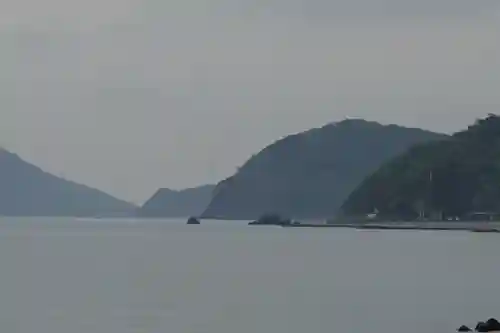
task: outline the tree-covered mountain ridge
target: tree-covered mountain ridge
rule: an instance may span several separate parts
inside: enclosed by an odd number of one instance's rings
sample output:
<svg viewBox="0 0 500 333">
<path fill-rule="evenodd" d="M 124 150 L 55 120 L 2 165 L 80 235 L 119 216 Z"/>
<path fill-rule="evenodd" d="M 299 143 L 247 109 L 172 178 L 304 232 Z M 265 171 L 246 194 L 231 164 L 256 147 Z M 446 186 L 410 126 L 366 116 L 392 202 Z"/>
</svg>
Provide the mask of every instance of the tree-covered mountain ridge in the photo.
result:
<svg viewBox="0 0 500 333">
<path fill-rule="evenodd" d="M 202 217 L 233 219 L 253 219 L 270 212 L 296 218 L 324 218 L 333 216 L 349 193 L 368 175 L 376 170 L 382 163 L 406 150 L 415 144 L 443 139 L 446 135 L 413 128 L 407 128 L 395 125 L 385 125 L 359 119 L 349 119 L 285 137 L 273 143 L 254 155 L 232 176 L 219 183 L 213 193 L 213 197 Z"/>
<path fill-rule="evenodd" d="M 370 176 L 351 194 L 342 207 L 342 214 L 352 216 L 378 211 L 380 216 L 395 219 L 414 219 L 419 217 L 446 218 L 465 218 L 477 212 L 492 213 L 500 213 L 500 116 L 491 114 L 484 118 L 478 120 L 465 130 L 455 133 L 449 139 L 417 145 L 386 163 Z"/>
</svg>

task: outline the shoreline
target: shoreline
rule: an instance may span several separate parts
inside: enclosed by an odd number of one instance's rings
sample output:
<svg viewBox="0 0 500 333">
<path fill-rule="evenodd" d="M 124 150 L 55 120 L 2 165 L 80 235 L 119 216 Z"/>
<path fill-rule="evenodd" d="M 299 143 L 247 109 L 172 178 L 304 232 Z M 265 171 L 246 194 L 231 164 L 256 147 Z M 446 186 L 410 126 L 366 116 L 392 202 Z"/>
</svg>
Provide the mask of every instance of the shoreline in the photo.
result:
<svg viewBox="0 0 500 333">
<path fill-rule="evenodd" d="M 285 228 L 344 228 L 366 230 L 406 230 L 429 231 L 464 231 L 482 233 L 500 233 L 500 223 L 482 222 L 462 222 L 458 223 L 448 222 L 420 222 L 419 224 L 411 223 L 396 223 L 350 223 L 314 224 L 308 223 L 298 224 L 280 225 Z"/>
</svg>

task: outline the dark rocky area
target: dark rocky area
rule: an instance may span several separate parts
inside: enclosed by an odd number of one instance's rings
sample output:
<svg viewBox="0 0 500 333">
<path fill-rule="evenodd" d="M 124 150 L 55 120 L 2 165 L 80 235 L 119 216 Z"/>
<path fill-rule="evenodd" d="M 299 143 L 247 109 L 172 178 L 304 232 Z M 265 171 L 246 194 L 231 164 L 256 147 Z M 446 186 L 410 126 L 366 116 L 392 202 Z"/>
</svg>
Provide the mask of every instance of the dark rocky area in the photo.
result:
<svg viewBox="0 0 500 333">
<path fill-rule="evenodd" d="M 279 226 L 292 224 L 292 220 L 284 218 L 277 214 L 265 214 L 258 219 L 249 223 L 249 225 L 279 225 Z"/>
<path fill-rule="evenodd" d="M 484 333 L 487 332 L 500 332 L 500 323 L 499 321 L 493 318 L 489 318 L 486 322 L 479 322 L 476 326 L 475 331 Z"/>
<path fill-rule="evenodd" d="M 200 220 L 194 217 L 190 217 L 187 222 L 188 225 L 198 225 L 202 223 L 199 221 Z"/>
<path fill-rule="evenodd" d="M 500 323 L 497 319 L 493 318 L 491 318 L 486 321 L 479 321 L 475 327 L 475 331 L 478 332 L 484 333 L 491 332 L 500 332 Z M 472 332 L 473 330 L 469 327 L 465 325 L 463 325 L 456 330 L 459 332 Z"/>
</svg>

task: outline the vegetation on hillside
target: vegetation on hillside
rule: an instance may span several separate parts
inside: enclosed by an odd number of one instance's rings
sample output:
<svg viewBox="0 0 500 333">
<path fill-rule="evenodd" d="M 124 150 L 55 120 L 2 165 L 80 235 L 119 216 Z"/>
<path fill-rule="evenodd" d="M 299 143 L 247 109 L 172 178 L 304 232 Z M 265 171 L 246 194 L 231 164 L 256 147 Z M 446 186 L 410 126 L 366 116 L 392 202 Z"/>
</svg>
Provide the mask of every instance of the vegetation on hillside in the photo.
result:
<svg viewBox="0 0 500 333">
<path fill-rule="evenodd" d="M 500 116 L 491 114 L 487 117 L 479 120 L 466 130 L 456 133 L 448 140 L 417 145 L 385 164 L 377 171 L 366 179 L 350 196 L 342 206 L 343 215 L 356 215 L 369 213 L 378 210 L 380 216 L 410 219 L 417 218 L 422 211 L 429 215 L 448 217 L 463 217 L 473 212 L 500 212 Z"/>
<path fill-rule="evenodd" d="M 293 218 L 320 218 L 331 217 L 352 190 L 368 175 L 376 170 L 382 163 L 404 151 L 414 144 L 445 138 L 447 136 L 418 129 L 412 129 L 392 125 L 386 126 L 373 122 L 351 119 L 286 137 L 272 144 L 250 158 L 238 171 L 235 175 L 221 182 L 214 191 L 214 196 L 203 216 L 216 218 L 239 219 L 256 219 L 262 215 L 270 212 Z"/>
</svg>

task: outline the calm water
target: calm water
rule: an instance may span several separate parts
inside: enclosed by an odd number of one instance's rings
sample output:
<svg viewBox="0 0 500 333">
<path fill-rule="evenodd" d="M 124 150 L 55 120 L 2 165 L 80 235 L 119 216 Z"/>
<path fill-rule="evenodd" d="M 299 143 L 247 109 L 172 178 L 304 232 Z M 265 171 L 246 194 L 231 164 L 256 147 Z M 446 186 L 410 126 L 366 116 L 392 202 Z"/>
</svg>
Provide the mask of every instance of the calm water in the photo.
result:
<svg viewBox="0 0 500 333">
<path fill-rule="evenodd" d="M 477 234 L 461 232 L 369 231 L 332 229 L 285 229 L 269 227 L 249 227 L 240 223 L 214 222 L 196 226 L 184 226 L 184 220 L 158 221 L 31 219 L 1 219 L 0 224 L 0 323 L 3 333 L 159 333 L 315 333 L 332 332 L 375 333 L 452 332 L 463 323 L 474 325 L 477 320 L 500 315 L 500 236 L 493 234 Z"/>
</svg>

